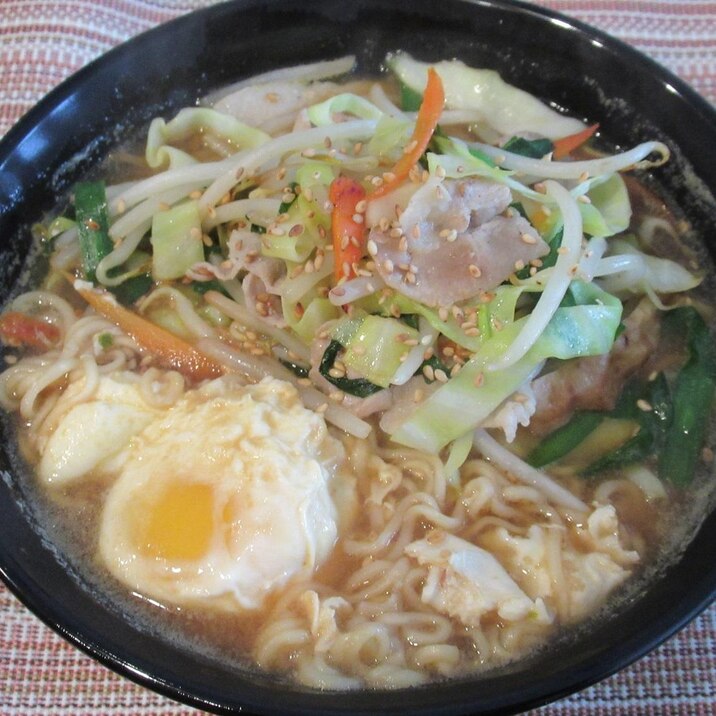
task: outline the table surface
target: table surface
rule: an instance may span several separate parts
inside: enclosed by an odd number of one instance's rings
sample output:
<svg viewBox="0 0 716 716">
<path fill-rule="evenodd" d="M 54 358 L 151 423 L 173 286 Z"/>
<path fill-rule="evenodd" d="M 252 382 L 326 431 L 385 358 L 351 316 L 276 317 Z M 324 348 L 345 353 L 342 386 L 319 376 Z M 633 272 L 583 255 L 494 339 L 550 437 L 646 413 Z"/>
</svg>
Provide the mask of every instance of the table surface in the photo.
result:
<svg viewBox="0 0 716 716">
<path fill-rule="evenodd" d="M 188 11 L 212 4 L 211 0 L 0 0 L 0 136 L 4 135 L 14 122 L 52 87 L 102 53 L 138 33 Z M 91 716 L 102 714 L 142 716 L 194 714 L 198 711 L 175 703 L 123 679 L 67 644 L 20 605 L 4 586 L 0 585 L 0 713 L 4 716 Z M 608 716 L 620 714 L 680 714 L 691 716 L 716 714 L 716 606 L 711 607 L 678 635 L 628 669 L 578 694 L 529 713 L 533 716 Z M 716 103 L 716 0 L 544 0 L 537 3 L 596 26 L 638 48 L 684 79 L 712 103 Z"/>
</svg>

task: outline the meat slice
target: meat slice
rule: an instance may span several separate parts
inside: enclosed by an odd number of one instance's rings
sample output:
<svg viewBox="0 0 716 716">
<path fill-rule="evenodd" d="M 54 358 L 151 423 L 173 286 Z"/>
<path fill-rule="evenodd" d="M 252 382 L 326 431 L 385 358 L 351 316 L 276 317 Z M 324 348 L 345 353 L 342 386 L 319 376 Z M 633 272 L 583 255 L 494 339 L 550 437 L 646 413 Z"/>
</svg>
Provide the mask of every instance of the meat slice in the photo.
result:
<svg viewBox="0 0 716 716">
<path fill-rule="evenodd" d="M 529 429 L 533 434 L 540 435 L 548 434 L 567 422 L 576 410 L 612 410 L 626 381 L 641 369 L 654 352 L 659 342 L 659 323 L 656 317 L 657 310 L 649 299 L 644 298 L 624 321 L 625 329 L 616 341 L 608 354 L 571 360 L 554 371 L 535 380 L 532 385 L 536 398 L 536 410 L 530 422 Z"/>
<path fill-rule="evenodd" d="M 501 184 L 471 177 L 464 180 L 431 180 L 414 194 L 400 219 L 403 235 L 397 236 L 396 230 L 382 230 L 380 225 L 372 227 L 369 237 L 373 244 L 376 269 L 387 285 L 406 296 L 429 306 L 447 306 L 476 296 L 499 285 L 516 269 L 547 253 L 549 248 L 530 224 L 520 216 L 507 217 L 500 215 L 509 205 L 511 198 L 510 190 Z"/>
</svg>

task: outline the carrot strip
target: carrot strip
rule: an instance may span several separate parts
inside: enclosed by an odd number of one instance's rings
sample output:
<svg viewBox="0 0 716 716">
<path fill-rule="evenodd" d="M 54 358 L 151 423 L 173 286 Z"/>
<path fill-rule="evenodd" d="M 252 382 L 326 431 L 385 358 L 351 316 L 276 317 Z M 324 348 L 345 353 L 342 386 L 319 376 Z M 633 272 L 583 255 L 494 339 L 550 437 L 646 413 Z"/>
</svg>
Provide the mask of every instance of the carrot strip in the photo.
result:
<svg viewBox="0 0 716 716">
<path fill-rule="evenodd" d="M 198 381 L 215 377 L 225 372 L 223 366 L 194 348 L 188 343 L 122 306 L 108 292 L 95 289 L 77 288 L 78 293 L 99 314 L 116 325 L 124 332 L 135 340 L 138 345 L 156 358 L 162 365 L 176 370 L 187 377 Z"/>
<path fill-rule="evenodd" d="M 599 129 L 599 123 L 586 127 L 586 128 L 574 134 L 558 139 L 553 142 L 553 157 L 556 159 L 561 159 L 565 157 L 584 143 Z"/>
<path fill-rule="evenodd" d="M 366 229 L 364 224 L 354 220 L 355 215 L 362 216 L 355 206 L 366 197 L 366 190 L 356 181 L 346 176 L 339 176 L 331 184 L 329 190 L 329 199 L 333 205 L 331 220 L 331 228 L 335 261 L 335 276 L 337 281 L 343 277 L 351 278 L 356 274 L 352 266 L 364 256 L 366 243 Z"/>
<path fill-rule="evenodd" d="M 4 344 L 14 347 L 25 347 L 40 350 L 47 350 L 57 343 L 60 338 L 60 331 L 55 325 L 16 311 L 4 313 L 0 318 L 0 338 Z"/>
<path fill-rule="evenodd" d="M 436 128 L 443 109 L 445 97 L 442 81 L 435 69 L 431 67 L 428 71 L 428 78 L 422 102 L 419 109 L 414 130 L 410 141 L 406 147 L 407 150 L 396 163 L 392 171 L 393 177 L 370 194 L 370 199 L 381 197 L 397 188 L 400 184 L 406 180 L 411 170 L 425 151 Z"/>
</svg>

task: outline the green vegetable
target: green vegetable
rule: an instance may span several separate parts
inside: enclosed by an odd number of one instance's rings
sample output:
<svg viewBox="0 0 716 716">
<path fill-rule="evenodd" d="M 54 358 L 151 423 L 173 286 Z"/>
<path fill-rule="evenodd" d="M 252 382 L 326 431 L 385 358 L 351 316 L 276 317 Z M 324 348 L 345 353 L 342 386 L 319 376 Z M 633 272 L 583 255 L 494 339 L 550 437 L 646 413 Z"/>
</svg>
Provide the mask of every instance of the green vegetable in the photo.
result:
<svg viewBox="0 0 716 716">
<path fill-rule="evenodd" d="M 182 278 L 193 264 L 204 261 L 204 247 L 202 239 L 201 221 L 197 201 L 187 201 L 155 214 L 152 219 L 151 242 L 153 250 L 152 271 L 154 279 L 158 281 Z"/>
<path fill-rule="evenodd" d="M 86 279 L 92 282 L 96 282 L 96 270 L 100 261 L 113 250 L 114 246 L 108 234 L 109 222 L 105 186 L 103 182 L 81 182 L 74 186 L 75 208 L 83 266 L 83 272 Z"/>
<path fill-rule="evenodd" d="M 666 327 L 679 326 L 686 328 L 689 359 L 677 376 L 673 391 L 673 417 L 659 456 L 659 475 L 680 487 L 691 482 L 708 426 L 716 384 L 716 353 L 713 338 L 702 318 L 693 307 L 683 307 L 671 311 L 664 320 Z"/>
<path fill-rule="evenodd" d="M 417 112 L 422 102 L 422 93 L 415 90 L 406 84 L 401 82 L 400 85 L 400 105 L 402 110 L 406 112 Z"/>
<path fill-rule="evenodd" d="M 605 354 L 611 348 L 621 317 L 621 302 L 592 284 L 574 281 L 569 288 L 576 305 L 558 308 L 540 337 L 525 356 L 507 369 L 490 371 L 491 366 L 502 356 L 520 331 L 527 317 L 508 324 L 491 336 L 449 382 L 441 387 L 419 406 L 391 437 L 398 443 L 436 453 L 449 442 L 474 429 L 504 400 L 532 375 L 545 359 L 553 357 L 564 359 L 581 356 Z"/>
<path fill-rule="evenodd" d="M 445 93 L 446 106 L 451 109 L 472 109 L 479 113 L 483 121 L 501 134 L 514 135 L 524 132 L 533 132 L 542 137 L 557 139 L 573 134 L 584 129 L 584 125 L 579 121 L 559 114 L 526 92 L 504 82 L 496 71 L 487 69 L 474 69 L 457 60 L 427 63 L 414 60 L 408 53 L 400 52 L 389 58 L 388 64 L 401 83 L 416 93 L 422 93 L 427 81 L 427 71 L 430 66 L 434 67 L 442 81 Z"/>
<path fill-rule="evenodd" d="M 309 374 L 309 368 L 306 367 L 289 360 L 279 359 L 279 362 L 298 377 L 301 378 L 307 378 Z"/>
<path fill-rule="evenodd" d="M 569 453 L 581 443 L 599 424 L 604 418 L 603 414 L 596 412 L 586 411 L 575 414 L 567 424 L 559 428 L 544 439 L 529 455 L 526 461 L 534 467 L 542 467 L 555 461 Z"/>
<path fill-rule="evenodd" d="M 293 198 L 291 200 L 282 202 L 279 207 L 278 211 L 279 215 L 287 213 L 297 200 L 298 196 L 297 187 L 298 189 L 299 185 L 296 181 L 289 183 L 288 187 L 289 191 L 293 194 Z"/>
<path fill-rule="evenodd" d="M 319 368 L 320 374 L 339 389 L 345 393 L 362 398 L 367 397 L 383 389 L 365 379 L 334 378 L 329 372 L 334 365 L 337 357 L 343 347 L 338 341 L 334 339 L 329 344 L 322 358 Z"/>
<path fill-rule="evenodd" d="M 161 118 L 157 118 L 152 121 L 148 132 L 145 156 L 148 165 L 154 169 L 166 164 L 173 168 L 195 163 L 195 159 L 184 151 L 167 145 L 185 140 L 201 132 L 207 133 L 225 141 L 237 150 L 251 148 L 261 145 L 270 139 L 269 135 L 245 124 L 227 114 L 206 107 L 184 108 L 168 123 Z"/>
<path fill-rule="evenodd" d="M 326 126 L 334 123 L 333 114 L 349 114 L 362 119 L 378 120 L 383 116 L 383 112 L 368 100 L 352 93 L 343 93 L 332 97 L 321 103 L 312 106 L 307 109 L 309 120 L 316 126 Z"/>
<path fill-rule="evenodd" d="M 154 280 L 150 274 L 143 274 L 128 278 L 120 284 L 116 286 L 108 287 L 122 305 L 129 305 L 134 303 L 148 292 L 154 284 Z"/>
<path fill-rule="evenodd" d="M 394 318 L 386 318 L 374 315 L 367 315 L 349 340 L 345 344 L 345 353 L 343 361 L 347 366 L 371 382 L 386 388 L 400 366 L 402 361 L 412 348 L 405 341 L 420 339 L 420 333 Z"/>
<path fill-rule="evenodd" d="M 215 279 L 213 279 L 206 281 L 195 281 L 191 282 L 190 287 L 196 294 L 203 295 L 209 291 L 217 291 L 228 297 L 229 295 L 221 282 Z"/>
<path fill-rule="evenodd" d="M 540 159 L 554 150 L 554 144 L 548 139 L 543 138 L 530 140 L 520 137 L 511 137 L 503 146 L 503 150 L 516 154 L 531 158 Z"/>
</svg>

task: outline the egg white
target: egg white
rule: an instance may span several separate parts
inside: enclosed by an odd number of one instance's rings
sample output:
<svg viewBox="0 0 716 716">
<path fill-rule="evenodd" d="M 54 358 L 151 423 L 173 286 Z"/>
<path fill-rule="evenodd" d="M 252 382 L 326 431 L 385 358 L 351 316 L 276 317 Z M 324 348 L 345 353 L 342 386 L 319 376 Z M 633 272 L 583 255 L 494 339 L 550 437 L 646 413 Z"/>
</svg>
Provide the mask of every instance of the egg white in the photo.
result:
<svg viewBox="0 0 716 716">
<path fill-rule="evenodd" d="M 135 591 L 167 604 L 213 604 L 224 607 L 259 608 L 268 594 L 298 574 L 308 574 L 327 558 L 337 538 L 337 510 L 334 504 L 336 463 L 344 457 L 341 445 L 328 433 L 323 417 L 304 408 L 292 385 L 269 378 L 256 385 L 244 386 L 225 376 L 191 392 L 131 440 L 128 457 L 107 497 L 101 520 L 98 552 L 112 574 Z"/>
</svg>

